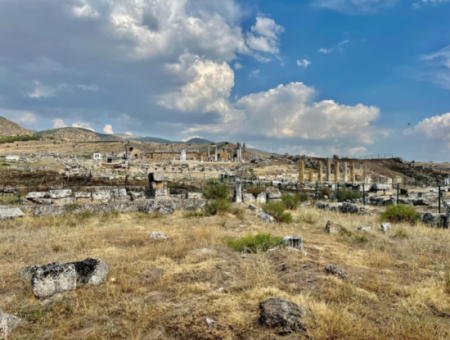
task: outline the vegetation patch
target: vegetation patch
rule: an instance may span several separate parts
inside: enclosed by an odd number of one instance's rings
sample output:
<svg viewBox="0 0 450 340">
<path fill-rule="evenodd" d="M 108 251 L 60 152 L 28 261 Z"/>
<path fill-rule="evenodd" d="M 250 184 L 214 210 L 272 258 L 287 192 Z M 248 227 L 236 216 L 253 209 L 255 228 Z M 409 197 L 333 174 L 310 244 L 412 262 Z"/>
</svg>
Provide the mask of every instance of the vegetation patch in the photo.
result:
<svg viewBox="0 0 450 340">
<path fill-rule="evenodd" d="M 0 138 L 0 144 L 11 143 L 21 141 L 34 141 L 39 140 L 43 137 L 37 135 L 33 135 L 31 136 L 20 136 L 4 137 Z"/>
<path fill-rule="evenodd" d="M 223 200 L 228 199 L 229 197 L 229 191 L 227 186 L 223 185 L 211 185 L 203 190 L 203 195 L 206 199 Z"/>
<path fill-rule="evenodd" d="M 239 239 L 235 240 L 228 240 L 227 245 L 234 250 L 240 252 L 246 252 L 250 253 L 265 252 L 270 249 L 274 248 L 283 244 L 283 237 L 274 236 L 268 233 L 259 233 L 256 235 L 249 235 Z"/>
<path fill-rule="evenodd" d="M 291 213 L 287 212 L 285 212 L 286 208 L 286 207 L 283 202 L 269 202 L 263 206 L 263 211 L 268 214 L 274 217 L 277 222 L 284 223 L 288 223 L 288 224 L 293 222 L 293 218 Z"/>
<path fill-rule="evenodd" d="M 396 223 L 405 222 L 409 223 L 412 225 L 416 224 L 420 219 L 420 215 L 413 206 L 405 205 L 391 205 L 386 208 L 385 212 L 381 213 L 381 219 L 383 222 L 387 221 L 392 223 Z"/>
<path fill-rule="evenodd" d="M 353 190 L 345 189 L 340 189 L 339 192 L 339 202 L 344 202 L 342 201 L 348 200 L 359 199 L 363 197 L 361 192 Z"/>
</svg>

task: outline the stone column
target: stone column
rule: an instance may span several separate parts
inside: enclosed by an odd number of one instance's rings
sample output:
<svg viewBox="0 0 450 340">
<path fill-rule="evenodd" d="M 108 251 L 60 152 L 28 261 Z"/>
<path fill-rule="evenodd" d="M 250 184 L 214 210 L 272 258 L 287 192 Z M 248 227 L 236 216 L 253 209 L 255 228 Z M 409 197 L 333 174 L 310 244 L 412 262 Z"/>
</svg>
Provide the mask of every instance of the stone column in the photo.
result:
<svg viewBox="0 0 450 340">
<path fill-rule="evenodd" d="M 338 182 L 339 182 L 340 172 L 340 165 L 339 161 L 336 161 L 335 168 L 335 181 Z"/>
<path fill-rule="evenodd" d="M 314 171 L 311 169 L 309 173 L 309 182 L 314 182 Z"/>
<path fill-rule="evenodd" d="M 347 162 L 344 162 L 343 166 L 344 178 L 343 177 L 344 183 L 346 183 L 348 179 L 347 168 Z"/>
<path fill-rule="evenodd" d="M 323 182 L 323 165 L 322 161 L 319 161 L 318 170 L 318 182 L 321 183 Z"/>
<path fill-rule="evenodd" d="M 331 159 L 327 159 L 326 168 L 326 181 L 331 182 Z"/>
<path fill-rule="evenodd" d="M 305 164 L 304 160 L 300 160 L 299 165 L 299 183 L 300 183 L 304 182 L 304 178 Z"/>
<path fill-rule="evenodd" d="M 354 182 L 355 182 L 355 166 L 354 162 L 351 162 L 350 168 L 351 176 L 351 181 Z"/>
<path fill-rule="evenodd" d="M 235 179 L 234 188 L 234 202 L 238 203 L 242 203 L 242 189 L 241 182 L 239 178 L 237 178 Z"/>
</svg>

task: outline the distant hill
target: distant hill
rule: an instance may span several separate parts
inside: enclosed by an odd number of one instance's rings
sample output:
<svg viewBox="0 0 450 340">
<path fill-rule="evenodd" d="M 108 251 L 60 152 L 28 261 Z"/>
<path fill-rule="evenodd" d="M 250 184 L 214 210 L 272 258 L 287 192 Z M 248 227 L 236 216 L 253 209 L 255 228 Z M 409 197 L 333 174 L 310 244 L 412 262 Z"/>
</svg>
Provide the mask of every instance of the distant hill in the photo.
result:
<svg viewBox="0 0 450 340">
<path fill-rule="evenodd" d="M 33 133 L 17 124 L 3 117 L 0 117 L 0 137 L 6 137 L 25 136 L 29 136 L 33 135 Z"/>
<path fill-rule="evenodd" d="M 69 127 L 61 128 L 42 131 L 38 132 L 37 134 L 47 138 L 52 137 L 59 140 L 64 140 L 74 142 L 94 142 L 101 141 L 105 142 L 114 141 L 124 141 L 119 137 L 112 135 L 97 133 L 93 131 L 81 128 Z"/>
<path fill-rule="evenodd" d="M 191 144 L 214 144 L 214 142 L 201 138 L 193 138 L 189 140 L 184 143 Z"/>
</svg>

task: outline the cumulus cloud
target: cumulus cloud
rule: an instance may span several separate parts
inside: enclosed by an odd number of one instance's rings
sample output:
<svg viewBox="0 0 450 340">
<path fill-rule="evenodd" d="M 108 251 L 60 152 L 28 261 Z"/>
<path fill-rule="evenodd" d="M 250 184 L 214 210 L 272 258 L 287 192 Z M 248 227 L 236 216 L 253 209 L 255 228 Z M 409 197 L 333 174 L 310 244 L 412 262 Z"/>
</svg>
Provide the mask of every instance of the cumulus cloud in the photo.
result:
<svg viewBox="0 0 450 340">
<path fill-rule="evenodd" d="M 375 13 L 381 10 L 392 8 L 398 0 L 313 0 L 316 6 L 340 12 L 354 14 L 370 14 Z"/>
<path fill-rule="evenodd" d="M 83 122 L 76 122 L 72 124 L 72 127 L 79 128 L 81 128 L 93 131 L 94 132 L 96 131 L 91 127 L 89 123 Z"/>
<path fill-rule="evenodd" d="M 264 52 L 274 54 L 279 54 L 279 36 L 285 29 L 281 26 L 276 24 L 273 19 L 261 17 L 257 17 L 256 20 L 257 20 L 255 25 L 251 27 L 251 32 L 247 32 L 247 43 L 250 48 L 256 51 Z"/>
<path fill-rule="evenodd" d="M 444 144 L 450 150 L 450 113 L 445 114 L 424 119 L 415 126 L 413 128 L 405 130 L 403 134 L 424 138 L 429 141 L 440 144 Z"/>
<path fill-rule="evenodd" d="M 237 62 L 234 64 L 234 68 L 237 70 L 244 68 L 243 67 L 243 65 L 241 63 Z"/>
<path fill-rule="evenodd" d="M 67 124 L 65 124 L 64 120 L 59 118 L 53 120 L 53 128 L 63 128 L 67 127 Z"/>
<path fill-rule="evenodd" d="M 103 129 L 103 133 L 108 134 L 114 134 L 113 128 L 112 125 L 108 124 L 106 124 Z"/>
<path fill-rule="evenodd" d="M 306 68 L 307 67 L 311 64 L 311 61 L 310 61 L 306 59 L 300 59 L 302 60 L 297 60 L 297 64 L 298 66 Z"/>
<path fill-rule="evenodd" d="M 0 116 L 2 116 L 15 122 L 22 125 L 32 125 L 36 124 L 37 120 L 37 116 L 34 112 L 21 110 L 1 109 L 0 107 Z"/>
</svg>

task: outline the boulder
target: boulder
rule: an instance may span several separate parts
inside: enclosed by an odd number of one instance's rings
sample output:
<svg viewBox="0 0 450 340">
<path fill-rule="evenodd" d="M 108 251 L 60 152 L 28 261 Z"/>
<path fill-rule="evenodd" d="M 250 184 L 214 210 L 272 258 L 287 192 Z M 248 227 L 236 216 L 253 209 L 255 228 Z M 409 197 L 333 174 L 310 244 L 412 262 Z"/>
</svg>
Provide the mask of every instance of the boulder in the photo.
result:
<svg viewBox="0 0 450 340">
<path fill-rule="evenodd" d="M 294 248 L 302 251 L 304 250 L 303 239 L 302 237 L 296 236 L 288 236 L 283 238 L 283 245 L 286 246 Z"/>
<path fill-rule="evenodd" d="M 447 223 L 447 217 L 445 214 L 441 214 L 435 213 L 437 214 L 429 213 L 425 213 L 422 218 L 422 222 L 428 225 L 435 225 L 443 227 L 446 227 Z"/>
<path fill-rule="evenodd" d="M 259 208 L 257 206 L 253 205 L 250 204 L 249 207 L 250 210 L 255 211 L 259 210 Z"/>
<path fill-rule="evenodd" d="M 330 264 L 325 267 L 325 271 L 330 274 L 333 275 L 337 276 L 343 279 L 347 277 L 347 273 L 342 269 L 336 265 L 334 264 Z"/>
<path fill-rule="evenodd" d="M 243 196 L 243 202 L 246 203 L 254 203 L 256 200 L 254 196 L 252 195 L 254 194 L 248 193 L 243 193 L 242 198 Z"/>
<path fill-rule="evenodd" d="M 348 202 L 344 202 L 340 208 L 340 210 L 343 214 L 344 213 L 356 214 L 360 212 L 360 208 L 355 204 L 350 203 Z"/>
<path fill-rule="evenodd" d="M 36 204 L 47 205 L 53 204 L 53 200 L 50 198 L 37 198 L 28 200 Z"/>
<path fill-rule="evenodd" d="M 381 226 L 381 231 L 384 232 L 385 232 L 391 229 L 391 223 L 387 222 L 388 223 L 382 223 Z"/>
<path fill-rule="evenodd" d="M 49 190 L 50 198 L 55 199 L 60 199 L 65 198 L 72 197 L 72 190 L 70 189 L 63 189 L 59 190 Z"/>
<path fill-rule="evenodd" d="M 55 294 L 67 291 L 71 291 L 76 289 L 77 275 L 74 264 L 67 264 L 53 263 L 45 266 L 39 267 L 33 275 L 31 281 L 32 290 L 35 296 L 40 299 L 51 297 Z"/>
<path fill-rule="evenodd" d="M 303 319 L 307 314 L 308 310 L 302 306 L 286 300 L 277 298 L 272 298 L 261 303 L 260 304 L 260 314 L 259 323 L 275 330 L 280 334 L 286 334 L 294 332 L 299 332 L 306 331 L 306 327 Z"/>
<path fill-rule="evenodd" d="M 170 238 L 170 237 L 161 232 L 152 232 L 149 234 L 149 238 L 154 239 L 159 239 L 166 240 Z"/>
<path fill-rule="evenodd" d="M 53 203 L 54 204 L 63 205 L 72 204 L 76 203 L 76 198 L 72 197 L 65 197 L 67 198 L 52 199 Z"/>
<path fill-rule="evenodd" d="M 13 219 L 20 217 L 24 217 L 25 215 L 22 210 L 16 207 L 7 207 L 1 206 L 0 209 L 0 220 Z"/>
<path fill-rule="evenodd" d="M 328 233 L 332 233 L 336 234 L 340 232 L 340 231 L 346 229 L 340 225 L 333 223 L 335 222 L 329 221 L 328 221 L 324 229 L 325 232 Z"/>
<path fill-rule="evenodd" d="M 21 320 L 21 319 L 11 315 L 9 315 L 5 313 L 0 309 L 0 339 L 8 339 L 9 335 L 11 335 L 12 331 L 20 324 Z"/>
<path fill-rule="evenodd" d="M 260 212 L 258 215 L 258 219 L 259 218 L 265 222 L 272 223 L 276 222 L 275 221 L 274 217 L 273 217 L 270 215 L 264 212 Z"/>
<path fill-rule="evenodd" d="M 429 204 L 428 200 L 425 198 L 418 198 L 414 200 L 413 203 L 414 206 L 428 206 Z"/>
<path fill-rule="evenodd" d="M 74 265 L 76 272 L 76 278 L 77 282 L 86 285 L 98 285 L 102 283 L 106 280 L 109 270 L 107 265 L 99 259 L 93 258 L 88 258 L 83 261 L 68 263 L 65 265 Z"/>
</svg>

